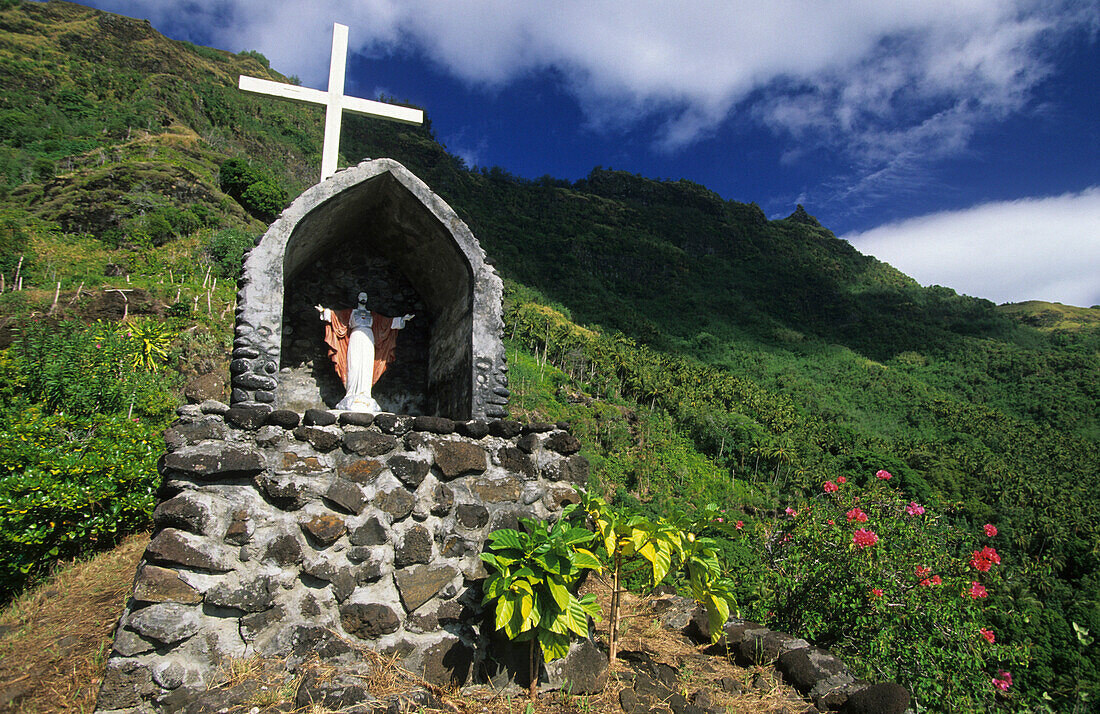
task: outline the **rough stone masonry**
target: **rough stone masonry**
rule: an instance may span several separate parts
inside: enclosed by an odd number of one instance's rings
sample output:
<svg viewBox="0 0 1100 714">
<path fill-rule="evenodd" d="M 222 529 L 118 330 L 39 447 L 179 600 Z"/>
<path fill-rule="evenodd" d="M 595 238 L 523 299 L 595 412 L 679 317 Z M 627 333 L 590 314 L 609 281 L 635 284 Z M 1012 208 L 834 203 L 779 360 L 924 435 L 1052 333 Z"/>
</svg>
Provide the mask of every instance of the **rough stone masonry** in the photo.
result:
<svg viewBox="0 0 1100 714">
<path fill-rule="evenodd" d="M 160 464 L 164 480 L 154 518 L 155 532 L 136 574 L 133 595 L 120 620 L 97 703 L 98 712 L 176 711 L 206 686 L 221 663 L 257 654 L 300 662 L 314 656 L 339 664 L 352 664 L 354 642 L 401 657 L 405 666 L 437 684 L 462 684 L 489 667 L 491 623 L 482 624 L 479 581 L 486 576 L 479 555 L 490 530 L 515 526 L 520 515 L 554 519 L 577 496 L 573 486 L 586 481 L 589 469 L 577 439 L 560 426 L 499 420 L 457 422 L 441 417 L 307 411 L 303 418 L 296 412 L 206 403 L 181 407 L 179 420 L 164 433 L 168 449 Z"/>
</svg>

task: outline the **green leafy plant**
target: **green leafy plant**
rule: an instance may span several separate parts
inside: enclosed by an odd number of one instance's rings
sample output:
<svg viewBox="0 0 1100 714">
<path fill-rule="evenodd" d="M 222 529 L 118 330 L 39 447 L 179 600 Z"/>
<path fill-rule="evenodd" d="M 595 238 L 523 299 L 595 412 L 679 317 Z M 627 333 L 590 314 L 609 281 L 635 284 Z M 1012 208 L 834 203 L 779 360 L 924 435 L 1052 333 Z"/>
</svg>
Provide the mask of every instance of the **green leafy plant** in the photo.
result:
<svg viewBox="0 0 1100 714">
<path fill-rule="evenodd" d="M 602 566 L 593 553 L 583 546 L 591 542 L 593 534 L 585 529 L 571 526 L 565 515 L 552 525 L 543 521 L 520 519 L 526 532 L 512 529 L 499 529 L 489 534 L 488 547 L 492 552 L 482 554 L 481 558 L 494 572 L 485 583 L 483 604 L 495 601 L 495 626 L 514 642 L 530 641 L 529 691 L 532 701 L 537 695 L 538 651 L 548 663 L 568 654 L 571 635 L 588 636 L 588 616 L 599 618 L 599 608 L 593 593 L 577 598 L 573 591 L 584 570 L 599 570 Z"/>
<path fill-rule="evenodd" d="M 599 542 L 611 563 L 612 589 L 609 656 L 612 663 L 616 661 L 620 636 L 621 602 L 624 564 L 631 558 L 639 557 L 648 563 L 650 586 L 655 588 L 673 569 L 686 571 L 692 596 L 706 607 L 712 640 L 717 641 L 723 625 L 736 604 L 731 581 L 723 576 L 716 540 L 698 535 L 695 521 L 682 514 L 670 519 L 649 517 L 610 507 L 602 498 L 582 492 L 581 502 L 583 509 L 595 524 Z M 700 523 L 708 523 L 718 508 L 711 503 L 699 513 Z"/>
</svg>

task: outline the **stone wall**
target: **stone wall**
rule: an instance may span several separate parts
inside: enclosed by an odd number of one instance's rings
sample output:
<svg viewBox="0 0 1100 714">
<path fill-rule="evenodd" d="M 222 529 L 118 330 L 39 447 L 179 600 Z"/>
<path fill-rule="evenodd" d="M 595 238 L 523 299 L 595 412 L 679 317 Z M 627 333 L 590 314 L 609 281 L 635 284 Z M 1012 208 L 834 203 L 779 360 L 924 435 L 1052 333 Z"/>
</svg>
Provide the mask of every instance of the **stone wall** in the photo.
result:
<svg viewBox="0 0 1100 714">
<path fill-rule="evenodd" d="M 255 654 L 301 661 L 313 656 L 347 665 L 356 656 L 348 641 L 402 656 L 405 666 L 438 684 L 463 683 L 484 667 L 491 623 L 483 629 L 479 582 L 486 575 L 479 556 L 490 530 L 516 526 L 518 516 L 554 518 L 566 503 L 577 500 L 573 485 L 587 480 L 588 467 L 576 438 L 558 426 L 501 421 L 456 422 L 443 418 L 306 411 L 303 419 L 297 412 L 206 403 L 181 408 L 179 420 L 164 433 L 168 450 L 161 462 L 163 481 L 154 518 L 155 532 L 136 574 L 133 594 L 120 621 L 96 710 L 161 711 L 177 709 L 204 687 L 221 662 Z"/>
</svg>

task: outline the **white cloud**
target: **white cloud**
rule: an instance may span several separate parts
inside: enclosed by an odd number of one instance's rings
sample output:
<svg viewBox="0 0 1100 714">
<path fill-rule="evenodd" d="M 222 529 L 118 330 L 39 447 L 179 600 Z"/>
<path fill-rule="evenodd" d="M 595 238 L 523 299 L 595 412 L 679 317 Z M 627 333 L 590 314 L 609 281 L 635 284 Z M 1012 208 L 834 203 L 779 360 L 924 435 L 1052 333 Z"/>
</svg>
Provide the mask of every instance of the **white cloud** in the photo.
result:
<svg viewBox="0 0 1100 714">
<path fill-rule="evenodd" d="M 651 146 L 669 155 L 714 134 L 726 122 L 756 122 L 787 140 L 781 159 L 789 163 L 820 150 L 845 158 L 848 169 L 810 192 L 810 203 L 843 207 L 843 214 L 854 214 L 888 196 L 924 187 L 929 163 L 966 152 L 974 135 L 985 125 L 1022 111 L 1041 111 L 1033 105 L 1034 90 L 1051 71 L 1056 48 L 1073 31 L 1100 33 L 1100 0 L 679 0 L 544 0 L 538 3 L 509 0 L 212 0 L 88 0 L 106 9 L 143 17 L 176 36 L 189 32 L 229 50 L 258 49 L 283 73 L 298 75 L 306 86 L 325 87 L 332 21 L 349 24 L 351 50 L 370 56 L 419 52 L 464 83 L 503 93 L 511 81 L 546 70 L 579 101 L 592 131 L 625 132 L 645 120 L 658 127 Z"/>
<path fill-rule="evenodd" d="M 352 47 L 369 55 L 417 48 L 459 78 L 483 86 L 500 86 L 529 72 L 552 68 L 561 73 L 596 125 L 626 124 L 658 112 L 666 120 L 657 144 L 673 150 L 709 133 L 755 91 L 764 96 L 750 114 L 777 131 L 853 148 L 873 163 L 903 147 L 925 155 L 930 147 L 942 152 L 954 151 L 976 122 L 1019 109 L 1047 70 L 1041 52 L 1069 29 L 1097 23 L 1100 12 L 1091 0 L 891 0 L 685 0 L 675 3 L 664 0 L 547 0 L 535 4 L 508 0 L 310 0 L 196 0 L 180 3 L 159 0 L 99 0 L 98 6 L 148 17 L 158 26 L 202 26 L 225 49 L 259 49 L 283 72 L 298 74 L 308 85 L 323 86 L 326 77 L 328 38 L 333 20 L 350 25 Z"/>
<path fill-rule="evenodd" d="M 878 257 L 924 284 L 938 284 L 953 288 L 962 293 L 986 298 L 999 302 L 1017 302 L 1034 299 L 1083 306 L 1100 305 L 1100 186 L 1077 193 L 986 204 L 959 211 L 939 213 L 892 223 L 863 232 L 842 236 L 862 252 Z"/>
</svg>

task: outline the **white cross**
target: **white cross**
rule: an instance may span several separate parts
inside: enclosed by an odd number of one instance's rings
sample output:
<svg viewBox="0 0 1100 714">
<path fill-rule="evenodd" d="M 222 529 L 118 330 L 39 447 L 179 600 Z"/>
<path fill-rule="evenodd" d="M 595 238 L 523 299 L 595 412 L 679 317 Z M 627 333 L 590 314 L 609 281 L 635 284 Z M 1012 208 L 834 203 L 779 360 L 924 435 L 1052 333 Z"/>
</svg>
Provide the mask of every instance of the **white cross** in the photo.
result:
<svg viewBox="0 0 1100 714">
<path fill-rule="evenodd" d="M 326 105 L 326 117 L 321 170 L 321 182 L 336 172 L 342 116 L 343 111 L 374 117 L 385 118 L 409 124 L 422 124 L 425 119 L 421 110 L 378 102 L 344 95 L 345 68 L 348 39 L 348 27 L 334 22 L 328 88 L 327 92 L 245 76 L 239 76 L 239 89 L 249 92 L 280 97 L 303 103 Z"/>
</svg>

